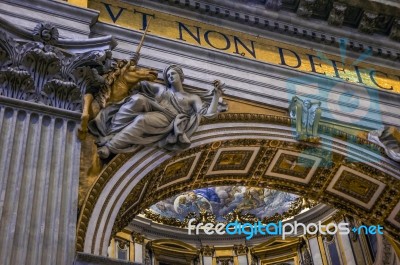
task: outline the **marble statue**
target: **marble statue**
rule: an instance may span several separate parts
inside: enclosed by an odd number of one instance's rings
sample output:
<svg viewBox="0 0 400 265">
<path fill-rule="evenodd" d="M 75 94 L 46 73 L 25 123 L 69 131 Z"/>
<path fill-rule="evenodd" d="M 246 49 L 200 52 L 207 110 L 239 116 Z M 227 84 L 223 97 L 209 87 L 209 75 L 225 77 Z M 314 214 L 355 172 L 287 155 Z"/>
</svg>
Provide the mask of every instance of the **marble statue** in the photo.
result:
<svg viewBox="0 0 400 265">
<path fill-rule="evenodd" d="M 143 80 L 152 81 L 156 79 L 158 75 L 158 72 L 150 69 L 142 68 L 136 66 L 138 58 L 138 55 L 129 61 L 125 60 L 119 60 L 115 61 L 111 71 L 110 71 L 103 76 L 98 76 L 99 81 L 96 83 L 104 85 L 102 88 L 95 87 L 87 90 L 83 99 L 83 109 L 81 119 L 81 125 L 77 136 L 82 140 L 85 139 L 88 129 L 88 122 L 93 119 L 99 114 L 100 110 L 110 105 L 120 102 L 129 96 L 131 88 Z"/>
<path fill-rule="evenodd" d="M 384 148 L 385 152 L 389 158 L 393 159 L 395 161 L 400 162 L 400 132 L 398 128 L 392 126 L 388 126 L 378 130 L 371 131 L 368 135 L 368 140 Z"/>
<path fill-rule="evenodd" d="M 312 102 L 310 99 L 303 100 L 296 96 L 294 96 L 291 102 L 289 107 L 290 117 L 296 120 L 295 122 L 296 126 L 296 138 L 299 140 L 317 141 L 319 139 L 318 134 L 318 127 L 321 115 L 321 107 L 320 109 L 321 102 L 317 101 Z"/>
<path fill-rule="evenodd" d="M 190 146 L 190 136 L 196 131 L 202 116 L 209 117 L 215 116 L 218 111 L 218 105 L 222 95 L 223 84 L 219 80 L 214 81 L 214 90 L 210 91 L 196 91 L 198 90 L 183 87 L 184 75 L 182 68 L 177 65 L 168 65 L 163 72 L 164 84 L 153 83 L 144 81 L 139 82 L 136 87 L 132 87 L 133 93 L 119 102 L 111 104 L 100 110 L 99 114 L 88 125 L 90 132 L 98 137 L 99 153 L 100 158 L 106 158 L 111 154 L 130 152 L 139 145 L 157 145 L 168 150 L 181 150 Z M 126 70 L 130 71 L 132 66 L 128 66 Z"/>
</svg>

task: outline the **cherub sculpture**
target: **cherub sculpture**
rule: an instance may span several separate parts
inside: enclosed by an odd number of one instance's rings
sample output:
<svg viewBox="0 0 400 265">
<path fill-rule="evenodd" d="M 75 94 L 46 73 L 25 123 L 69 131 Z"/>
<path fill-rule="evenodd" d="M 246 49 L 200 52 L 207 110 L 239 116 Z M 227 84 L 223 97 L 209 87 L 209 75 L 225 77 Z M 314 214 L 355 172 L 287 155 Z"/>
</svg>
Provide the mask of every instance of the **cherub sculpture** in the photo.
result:
<svg viewBox="0 0 400 265">
<path fill-rule="evenodd" d="M 296 131 L 296 139 L 304 141 L 319 141 L 318 131 L 318 127 L 321 116 L 321 107 L 320 109 L 321 101 L 316 101 L 312 102 L 310 99 L 303 100 L 296 96 L 294 96 L 291 102 L 289 107 L 290 117 L 295 119 Z"/>
</svg>

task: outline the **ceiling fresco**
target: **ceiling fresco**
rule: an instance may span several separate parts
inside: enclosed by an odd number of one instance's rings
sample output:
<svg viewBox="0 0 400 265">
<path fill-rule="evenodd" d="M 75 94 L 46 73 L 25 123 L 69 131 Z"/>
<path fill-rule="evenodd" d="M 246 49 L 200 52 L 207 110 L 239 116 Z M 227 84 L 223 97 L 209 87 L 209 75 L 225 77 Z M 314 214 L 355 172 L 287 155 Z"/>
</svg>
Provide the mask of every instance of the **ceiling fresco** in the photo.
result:
<svg viewBox="0 0 400 265">
<path fill-rule="evenodd" d="M 235 210 L 255 215 L 260 220 L 277 214 L 281 214 L 285 212 L 290 208 L 291 204 L 299 198 L 297 195 L 270 189 L 239 186 L 220 186 L 218 187 L 211 187 L 198 189 L 176 195 L 155 204 L 149 207 L 151 211 L 164 217 L 177 219 L 183 221 L 188 214 L 192 212 L 198 214 L 202 210 L 208 211 L 215 215 L 216 221 L 225 222 L 225 216 Z"/>
</svg>

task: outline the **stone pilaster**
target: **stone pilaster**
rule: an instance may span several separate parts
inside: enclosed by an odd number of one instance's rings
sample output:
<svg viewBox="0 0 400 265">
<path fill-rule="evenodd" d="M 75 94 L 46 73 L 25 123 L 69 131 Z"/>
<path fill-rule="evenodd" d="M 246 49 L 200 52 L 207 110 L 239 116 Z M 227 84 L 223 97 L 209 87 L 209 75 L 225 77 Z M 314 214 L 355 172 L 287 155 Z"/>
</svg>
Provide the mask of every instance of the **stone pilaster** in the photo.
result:
<svg viewBox="0 0 400 265">
<path fill-rule="evenodd" d="M 52 110 L 36 107 L 32 104 L 27 104 L 20 105 L 18 101 L 0 98 L 0 165 L 2 169 L 0 176 L 1 189 L 0 214 L 0 263 L 4 265 L 15 264 L 37 265 L 72 264 L 75 253 L 75 231 L 77 211 L 77 199 L 79 168 L 80 144 L 76 136 L 79 119 L 79 115 L 67 115 L 54 109 Z"/>
<path fill-rule="evenodd" d="M 0 16 L 0 108 L 0 264 L 5 265 L 21 264 L 32 265 L 71 265 L 75 259 L 76 227 L 78 212 L 78 195 L 80 152 L 81 144 L 77 137 L 81 113 L 83 95 L 102 81 L 100 75 L 110 58 L 110 52 L 105 51 L 114 45 L 112 38 L 106 37 L 78 40 L 71 38 L 67 40 L 60 38 L 59 29 L 47 21 L 39 23 L 32 29 L 20 28 Z"/>
</svg>

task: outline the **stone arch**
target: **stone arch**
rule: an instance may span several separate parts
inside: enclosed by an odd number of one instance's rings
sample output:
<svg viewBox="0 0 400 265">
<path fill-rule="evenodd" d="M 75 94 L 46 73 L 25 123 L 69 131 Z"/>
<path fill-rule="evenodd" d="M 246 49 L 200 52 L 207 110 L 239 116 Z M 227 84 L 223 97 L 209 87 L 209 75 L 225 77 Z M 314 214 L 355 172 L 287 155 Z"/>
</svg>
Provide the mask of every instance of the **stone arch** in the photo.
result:
<svg viewBox="0 0 400 265">
<path fill-rule="evenodd" d="M 237 184 L 260 187 L 267 187 L 299 194 L 330 205 L 358 218 L 367 223 L 383 224 L 387 232 L 398 239 L 400 228 L 400 179 L 399 165 L 387 158 L 379 147 L 359 137 L 345 133 L 324 124 L 320 125 L 321 139 L 320 143 L 309 143 L 299 142 L 294 139 L 294 130 L 291 126 L 291 120 L 287 117 L 251 114 L 220 114 L 216 120 L 204 120 L 192 138 L 191 148 L 179 153 L 170 152 L 152 147 L 139 147 L 131 154 L 120 154 L 113 159 L 102 172 L 87 195 L 78 220 L 77 241 L 77 250 L 100 255 L 106 255 L 107 246 L 112 234 L 125 225 L 142 209 L 157 200 L 171 196 L 179 192 L 211 185 Z M 175 163 L 183 164 L 184 171 L 168 175 L 169 170 L 179 170 Z M 295 167 L 300 164 L 300 169 Z"/>
</svg>

